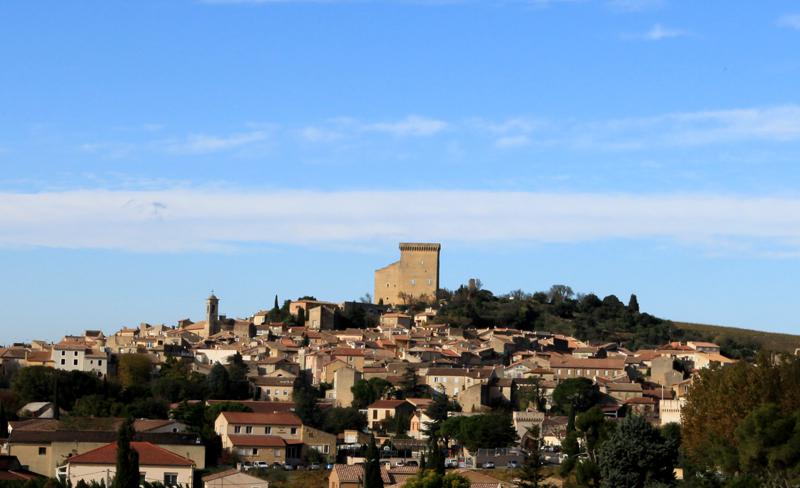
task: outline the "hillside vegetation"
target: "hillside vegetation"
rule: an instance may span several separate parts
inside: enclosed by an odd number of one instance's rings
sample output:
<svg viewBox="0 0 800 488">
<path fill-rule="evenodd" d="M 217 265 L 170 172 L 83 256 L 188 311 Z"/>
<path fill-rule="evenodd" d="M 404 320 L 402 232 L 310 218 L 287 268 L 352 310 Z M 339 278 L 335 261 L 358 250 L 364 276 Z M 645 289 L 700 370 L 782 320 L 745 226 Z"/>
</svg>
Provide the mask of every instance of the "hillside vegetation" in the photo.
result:
<svg viewBox="0 0 800 488">
<path fill-rule="evenodd" d="M 547 291 L 529 293 L 519 290 L 499 296 L 483 288 L 479 280 L 471 280 L 469 284 L 462 286 L 455 290 L 441 290 L 438 297 L 440 305 L 439 319 L 454 326 L 465 327 L 506 327 L 524 330 L 536 330 L 567 334 L 591 343 L 618 342 L 632 349 L 657 347 L 672 341 L 700 340 L 719 343 L 723 355 L 737 359 L 752 359 L 758 350 L 792 352 L 800 346 L 800 336 L 671 321 L 640 311 L 637 296 L 632 294 L 625 302 L 612 294 L 602 298 L 592 293 L 577 294 L 567 285 L 554 285 Z M 425 309 L 426 303 L 410 303 L 406 308 L 411 313 Z"/>
<path fill-rule="evenodd" d="M 708 337 L 715 342 L 725 342 L 728 337 L 739 344 L 756 344 L 758 348 L 771 351 L 793 353 L 796 349 L 800 348 L 800 335 L 796 335 L 759 331 L 725 326 L 702 324 L 683 322 L 673 322 L 673 326 L 677 329 L 687 331 L 688 334 L 697 334 Z"/>
</svg>

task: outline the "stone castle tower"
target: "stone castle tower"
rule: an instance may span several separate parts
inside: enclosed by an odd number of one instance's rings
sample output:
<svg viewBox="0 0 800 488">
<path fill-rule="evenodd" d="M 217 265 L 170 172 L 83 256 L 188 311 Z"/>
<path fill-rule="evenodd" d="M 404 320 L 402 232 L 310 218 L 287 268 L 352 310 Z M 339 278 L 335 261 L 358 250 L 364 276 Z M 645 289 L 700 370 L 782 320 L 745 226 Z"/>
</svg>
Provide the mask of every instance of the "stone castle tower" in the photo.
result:
<svg viewBox="0 0 800 488">
<path fill-rule="evenodd" d="M 219 308 L 218 310 L 219 299 L 212 293 L 206 300 L 206 321 L 204 333 L 204 337 L 208 337 L 217 333 L 220 331 L 219 322 Z"/>
<path fill-rule="evenodd" d="M 410 298 L 425 299 L 434 302 L 439 286 L 439 261 L 441 245 L 437 243 L 400 243 L 399 247 L 401 252 L 400 260 L 385 267 L 375 271 L 375 284 L 373 300 L 377 303 L 382 302 L 387 305 L 400 305 L 406 303 Z"/>
</svg>

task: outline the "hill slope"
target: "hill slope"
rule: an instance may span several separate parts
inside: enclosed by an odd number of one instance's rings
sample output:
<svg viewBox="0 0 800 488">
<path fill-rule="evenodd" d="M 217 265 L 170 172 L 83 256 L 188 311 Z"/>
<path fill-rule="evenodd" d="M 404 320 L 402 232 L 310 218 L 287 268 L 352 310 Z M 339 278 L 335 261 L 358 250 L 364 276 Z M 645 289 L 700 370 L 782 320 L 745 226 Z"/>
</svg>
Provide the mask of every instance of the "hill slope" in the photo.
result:
<svg viewBox="0 0 800 488">
<path fill-rule="evenodd" d="M 759 346 L 759 349 L 791 353 L 800 347 L 800 335 L 766 332 L 732 327 L 693 323 L 681 322 L 673 322 L 673 327 L 692 333 L 696 333 L 702 336 L 707 337 L 717 342 L 724 342 L 726 337 L 740 344 L 746 344 L 753 343 Z"/>
</svg>

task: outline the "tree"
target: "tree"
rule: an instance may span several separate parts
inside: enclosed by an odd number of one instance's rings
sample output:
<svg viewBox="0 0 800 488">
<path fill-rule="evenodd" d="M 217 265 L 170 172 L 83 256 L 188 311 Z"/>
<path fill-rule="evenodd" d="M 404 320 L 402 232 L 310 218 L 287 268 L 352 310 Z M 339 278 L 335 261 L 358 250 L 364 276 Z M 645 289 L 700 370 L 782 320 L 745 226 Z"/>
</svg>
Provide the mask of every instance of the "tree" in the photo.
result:
<svg viewBox="0 0 800 488">
<path fill-rule="evenodd" d="M 517 438 L 516 431 L 511 421 L 511 416 L 503 413 L 479 414 L 481 415 L 451 417 L 442 423 L 439 430 L 439 435 L 446 439 L 455 438 L 462 445 L 471 451 L 481 448 L 499 448 L 506 447 L 514 443 Z"/>
<path fill-rule="evenodd" d="M 599 451 L 599 465 L 603 488 L 622 487 L 643 488 L 650 482 L 670 483 L 674 481 L 674 469 L 678 454 L 675 446 L 669 445 L 659 431 L 642 417 L 633 415 L 625 418 L 620 422 L 618 428 L 603 445 Z"/>
<path fill-rule="evenodd" d="M 752 411 L 740 424 L 735 431 L 738 443 L 739 465 L 740 472 L 760 481 L 766 486 L 770 482 L 780 482 L 780 486 L 796 486 L 800 480 L 800 410 L 790 414 L 783 414 L 776 404 L 765 404 Z"/>
<path fill-rule="evenodd" d="M 364 467 L 364 488 L 383 488 L 383 481 L 380 468 L 380 453 L 378 447 L 376 446 L 374 437 L 372 437 L 366 452 L 366 457 Z"/>
<path fill-rule="evenodd" d="M 8 420 L 4 405 L 0 402 L 0 439 L 4 439 L 8 438 Z"/>
<path fill-rule="evenodd" d="M 230 357 L 228 361 L 228 373 L 230 381 L 227 398 L 240 399 L 250 398 L 250 384 L 247 378 L 248 366 L 244 363 L 241 354 L 237 353 Z"/>
<path fill-rule="evenodd" d="M 524 461 L 515 474 L 520 481 L 517 485 L 521 488 L 544 488 L 550 486 L 543 481 L 547 478 L 542 472 L 544 464 L 539 448 L 539 428 L 535 426 L 529 429 L 530 437 L 534 439 L 533 444 L 526 454 Z"/>
<path fill-rule="evenodd" d="M 117 449 L 116 472 L 111 488 L 139 488 L 140 483 L 139 466 L 139 456 L 135 449 L 131 448 L 131 442 L 135 434 L 133 418 L 130 417 L 123 422 L 118 432 L 117 439 Z"/>
<path fill-rule="evenodd" d="M 415 370 L 409 367 L 405 369 L 400 381 L 400 390 L 403 398 L 411 398 L 423 395 L 422 394 L 418 377 Z"/>
<path fill-rule="evenodd" d="M 150 358 L 147 354 L 122 354 L 118 356 L 117 369 L 117 375 L 119 380 L 123 387 L 130 387 L 136 385 L 147 385 L 150 381 L 153 368 L 153 364 Z"/>
<path fill-rule="evenodd" d="M 760 354 L 754 365 L 743 361 L 723 367 L 702 369 L 690 388 L 686 404 L 682 410 L 682 447 L 688 461 L 699 470 L 720 471 L 731 476 L 740 471 L 739 439 L 735 433 L 746 417 L 763 405 L 774 404 L 782 415 L 788 415 L 800 409 L 800 357 L 787 357 L 775 362 L 768 354 Z"/>
<path fill-rule="evenodd" d="M 346 430 L 362 430 L 367 424 L 367 418 L 356 408 L 334 407 L 325 411 L 322 426 L 322 430 L 334 434 L 338 434 Z"/>
<path fill-rule="evenodd" d="M 392 384 L 382 378 L 375 377 L 368 380 L 359 380 L 351 387 L 351 391 L 354 397 L 352 406 L 357 409 L 363 409 L 377 400 L 381 398 L 392 389 Z"/>
<path fill-rule="evenodd" d="M 221 363 L 215 363 L 209 373 L 206 381 L 209 397 L 213 399 L 227 399 L 231 388 L 231 380 L 227 369 Z"/>
<path fill-rule="evenodd" d="M 548 302 L 553 303 L 562 302 L 573 297 L 574 293 L 571 287 L 565 285 L 555 284 L 557 285 L 552 285 L 548 293 Z"/>
<path fill-rule="evenodd" d="M 452 473 L 445 475 L 429 469 L 425 470 L 421 469 L 416 476 L 406 481 L 403 488 L 468 488 L 471 486 L 469 480 L 456 473 Z"/>
<path fill-rule="evenodd" d="M 629 312 L 635 313 L 639 313 L 639 305 L 637 297 L 635 294 L 631 294 L 628 305 L 628 308 Z"/>
<path fill-rule="evenodd" d="M 570 378 L 563 381 L 557 385 L 553 392 L 553 409 L 560 412 L 568 414 L 572 411 L 576 413 L 586 411 L 597 403 L 599 396 L 596 388 L 591 379 L 585 378 Z"/>
<path fill-rule="evenodd" d="M 295 379 L 292 398 L 295 404 L 295 412 L 305 425 L 313 427 L 319 427 L 322 422 L 322 413 L 316 400 L 322 396 L 318 390 L 311 385 L 311 380 L 307 371 L 303 371 Z"/>
</svg>

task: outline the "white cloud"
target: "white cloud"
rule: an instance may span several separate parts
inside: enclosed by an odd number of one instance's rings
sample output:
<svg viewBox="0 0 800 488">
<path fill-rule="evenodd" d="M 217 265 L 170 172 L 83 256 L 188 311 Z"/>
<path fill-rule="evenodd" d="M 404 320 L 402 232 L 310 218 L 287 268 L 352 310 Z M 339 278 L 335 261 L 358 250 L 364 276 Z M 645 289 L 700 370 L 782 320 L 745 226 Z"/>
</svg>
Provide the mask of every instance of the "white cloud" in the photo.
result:
<svg viewBox="0 0 800 488">
<path fill-rule="evenodd" d="M 330 130 L 323 127 L 315 126 L 309 126 L 303 128 L 299 131 L 301 138 L 309 142 L 315 143 L 328 142 L 333 142 L 339 140 L 343 137 L 342 133 L 334 130 Z"/>
<path fill-rule="evenodd" d="M 208 154 L 238 148 L 255 143 L 263 141 L 267 139 L 267 131 L 253 131 L 223 136 L 204 134 L 192 134 L 181 140 L 168 141 L 165 146 L 168 151 L 181 154 Z"/>
<path fill-rule="evenodd" d="M 414 115 L 410 115 L 404 119 L 396 121 L 380 122 L 365 124 L 360 126 L 361 131 L 384 133 L 398 137 L 411 136 L 429 136 L 434 135 L 446 129 L 448 125 L 445 121 Z"/>
<path fill-rule="evenodd" d="M 532 142 L 530 137 L 526 135 L 514 135 L 512 136 L 504 136 L 499 138 L 495 141 L 495 145 L 500 148 L 509 148 L 529 145 Z"/>
<path fill-rule="evenodd" d="M 576 147 L 615 150 L 636 150 L 645 148 L 694 146 L 755 141 L 787 142 L 800 140 L 800 106 L 793 105 L 784 106 L 669 113 L 650 117 L 615 119 L 571 126 L 558 129 L 564 136 L 550 141 L 554 144 L 572 145 Z"/>
<path fill-rule="evenodd" d="M 660 24 L 656 24 L 641 37 L 646 40 L 653 41 L 658 41 L 666 39 L 682 37 L 688 36 L 690 34 L 684 30 L 664 27 Z"/>
<path fill-rule="evenodd" d="M 780 17 L 777 21 L 777 26 L 793 29 L 800 30 L 800 14 L 787 14 Z"/>
<path fill-rule="evenodd" d="M 152 252 L 232 249 L 251 243 L 280 243 L 303 244 L 354 243 L 366 240 L 432 239 L 445 241 L 494 242 L 579 242 L 613 239 L 654 239 L 684 242 L 712 249 L 719 243 L 736 242 L 746 246 L 753 242 L 774 255 L 790 255 L 800 250 L 800 198 L 745 197 L 696 194 L 652 195 L 572 193 L 568 194 L 478 191 L 376 191 L 326 192 L 293 190 L 261 192 L 195 188 L 152 191 L 118 191 L 96 190 L 32 193 L 0 193 L 0 245 L 17 247 L 38 246 L 73 248 L 97 248 Z"/>
</svg>

